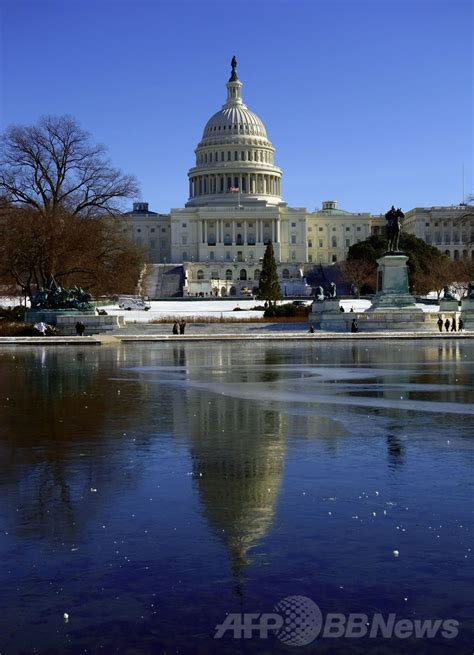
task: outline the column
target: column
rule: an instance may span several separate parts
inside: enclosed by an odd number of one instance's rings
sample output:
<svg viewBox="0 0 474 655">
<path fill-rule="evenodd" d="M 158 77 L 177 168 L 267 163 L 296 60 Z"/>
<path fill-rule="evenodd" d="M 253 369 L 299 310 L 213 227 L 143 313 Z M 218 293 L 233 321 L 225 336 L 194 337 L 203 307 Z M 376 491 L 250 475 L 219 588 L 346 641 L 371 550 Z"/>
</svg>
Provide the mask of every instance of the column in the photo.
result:
<svg viewBox="0 0 474 655">
<path fill-rule="evenodd" d="M 243 235 L 243 239 L 244 245 L 247 245 L 247 222 L 245 219 L 243 222 L 244 231 Z"/>
<path fill-rule="evenodd" d="M 279 219 L 276 219 L 276 242 L 280 243 L 280 223 Z"/>
<path fill-rule="evenodd" d="M 207 221 L 205 220 L 203 221 L 204 227 L 204 243 L 207 244 Z"/>
<path fill-rule="evenodd" d="M 232 244 L 234 247 L 236 239 L 235 236 L 235 221 L 232 221 Z"/>
<path fill-rule="evenodd" d="M 275 243 L 275 222 L 274 218 L 271 222 L 271 239 L 272 243 Z"/>
</svg>

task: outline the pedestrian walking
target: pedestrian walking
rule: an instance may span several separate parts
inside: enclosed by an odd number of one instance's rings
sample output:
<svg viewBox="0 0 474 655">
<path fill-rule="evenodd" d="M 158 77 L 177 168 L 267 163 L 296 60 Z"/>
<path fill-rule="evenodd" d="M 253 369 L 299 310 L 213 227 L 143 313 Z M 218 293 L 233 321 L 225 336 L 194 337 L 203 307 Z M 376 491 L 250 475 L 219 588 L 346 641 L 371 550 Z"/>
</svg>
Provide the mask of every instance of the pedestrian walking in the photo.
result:
<svg viewBox="0 0 474 655">
<path fill-rule="evenodd" d="M 457 331 L 456 322 L 456 316 L 453 316 L 451 324 L 451 332 L 455 332 Z"/>
<path fill-rule="evenodd" d="M 358 321 L 354 318 L 352 321 L 351 328 L 351 332 L 353 333 L 357 333 L 359 330 Z"/>
<path fill-rule="evenodd" d="M 174 335 L 178 335 L 179 331 L 178 327 L 178 323 L 175 321 L 173 325 L 172 332 Z"/>
<path fill-rule="evenodd" d="M 464 324 L 461 316 L 458 321 L 458 331 L 461 332 L 462 332 L 464 328 Z"/>
<path fill-rule="evenodd" d="M 310 323 L 309 333 L 314 333 L 315 331 L 314 326 L 311 324 Z"/>
<path fill-rule="evenodd" d="M 449 330 L 450 325 L 450 321 L 449 318 L 446 318 L 445 323 L 444 322 L 446 332 L 450 331 Z"/>
<path fill-rule="evenodd" d="M 83 322 L 81 321 L 77 321 L 75 326 L 76 330 L 76 333 L 78 336 L 82 336 L 84 334 L 85 330 L 85 326 Z"/>
<path fill-rule="evenodd" d="M 184 319 L 182 319 L 179 324 L 179 333 L 182 335 L 184 335 L 185 332 L 186 322 Z"/>
<path fill-rule="evenodd" d="M 437 322 L 438 328 L 439 328 L 439 332 L 442 332 L 443 328 L 443 321 L 441 316 L 440 316 Z"/>
</svg>

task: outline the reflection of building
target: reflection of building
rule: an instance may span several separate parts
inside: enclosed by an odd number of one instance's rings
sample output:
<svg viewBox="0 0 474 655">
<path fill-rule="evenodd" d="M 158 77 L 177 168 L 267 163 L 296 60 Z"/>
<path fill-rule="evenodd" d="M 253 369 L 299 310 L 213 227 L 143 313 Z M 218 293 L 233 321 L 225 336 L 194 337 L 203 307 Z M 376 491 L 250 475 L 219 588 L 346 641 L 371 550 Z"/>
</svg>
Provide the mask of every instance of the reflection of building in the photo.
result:
<svg viewBox="0 0 474 655">
<path fill-rule="evenodd" d="M 272 240 L 280 278 L 286 270 L 291 283 L 288 293 L 305 293 L 304 270 L 310 264 L 333 264 L 346 258 L 349 247 L 385 229 L 385 216 L 349 212 L 338 207 L 336 201 L 324 201 L 321 208 L 311 212 L 304 208 L 288 207 L 282 198 L 282 171 L 275 163 L 275 151 L 262 120 L 243 103 L 242 86 L 234 67 L 227 86 L 227 102 L 206 122 L 201 139 L 196 148 L 194 165 L 188 172 L 188 200 L 184 208 L 175 208 L 167 215 L 150 213 L 147 203 L 135 203 L 133 211 L 125 215 L 130 236 L 149 250 L 151 263 L 184 265 L 179 288 L 186 295 L 200 293 L 229 295 L 231 290 L 237 294 L 258 285 L 258 277 L 266 243 Z M 472 257 L 473 208 L 463 206 L 423 209 L 419 208 L 406 212 L 405 230 L 438 247 L 454 258 Z M 158 296 L 162 293 L 161 275 L 157 274 L 152 279 L 150 294 Z"/>
<path fill-rule="evenodd" d="M 231 350 L 220 347 L 206 355 L 205 366 L 212 368 L 214 381 L 202 386 L 203 352 L 186 349 L 173 353 L 173 360 L 182 365 L 181 374 L 187 379 L 182 394 L 173 394 L 173 427 L 176 437 L 180 439 L 186 434 L 193 465 L 194 479 L 206 519 L 213 530 L 225 544 L 231 558 L 233 571 L 238 574 L 251 557 L 250 550 L 263 539 L 271 527 L 283 472 L 286 447 L 286 416 L 278 410 L 261 408 L 263 404 L 232 396 L 232 385 L 228 379 L 228 371 L 236 364 Z M 253 373 L 245 372 L 246 382 L 268 385 L 269 370 L 259 369 Z M 220 375 L 224 376 L 229 393 L 223 395 Z M 271 354 L 271 364 L 277 364 L 280 360 Z M 183 413 L 183 403 L 191 410 Z M 270 373 L 278 378 L 279 373 Z M 216 392 L 209 396 L 207 391 Z"/>
</svg>

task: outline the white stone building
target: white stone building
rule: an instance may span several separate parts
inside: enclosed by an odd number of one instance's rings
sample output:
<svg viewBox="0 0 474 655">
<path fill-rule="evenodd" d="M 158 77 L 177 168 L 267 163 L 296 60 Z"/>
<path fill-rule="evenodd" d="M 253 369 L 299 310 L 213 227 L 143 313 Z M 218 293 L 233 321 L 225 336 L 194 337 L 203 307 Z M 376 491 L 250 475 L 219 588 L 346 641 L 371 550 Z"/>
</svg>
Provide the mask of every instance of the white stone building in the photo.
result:
<svg viewBox="0 0 474 655">
<path fill-rule="evenodd" d="M 372 215 L 367 212 L 351 212 L 338 208 L 337 201 L 324 201 L 321 208 L 311 212 L 304 208 L 289 208 L 281 196 L 282 171 L 275 163 L 275 151 L 261 119 L 247 108 L 242 99 L 242 84 L 233 65 L 227 88 L 227 101 L 208 121 L 196 149 L 194 166 L 188 171 L 189 197 L 184 207 L 171 209 L 170 214 L 158 214 L 149 210 L 147 203 L 134 203 L 133 210 L 125 215 L 129 236 L 138 244 L 148 249 L 151 264 L 168 264 L 164 271 L 156 271 L 153 278 L 157 281 L 156 295 L 164 288 L 161 280 L 164 273 L 176 275 L 176 267 L 182 267 L 181 282 L 184 295 L 244 295 L 256 289 L 267 242 L 272 240 L 282 289 L 288 295 L 310 293 L 304 278 L 304 270 L 314 265 L 330 265 L 345 259 L 350 246 L 366 239 L 372 234 L 382 233 L 386 227 L 384 215 Z M 416 208 L 407 212 L 402 229 L 434 245 L 454 259 L 473 257 L 474 226 L 473 208 L 465 204 L 451 207 Z"/>
<path fill-rule="evenodd" d="M 474 259 L 474 207 L 466 204 L 444 207 L 416 208 L 406 212 L 403 224 L 403 229 L 439 249 L 453 260 Z"/>
</svg>

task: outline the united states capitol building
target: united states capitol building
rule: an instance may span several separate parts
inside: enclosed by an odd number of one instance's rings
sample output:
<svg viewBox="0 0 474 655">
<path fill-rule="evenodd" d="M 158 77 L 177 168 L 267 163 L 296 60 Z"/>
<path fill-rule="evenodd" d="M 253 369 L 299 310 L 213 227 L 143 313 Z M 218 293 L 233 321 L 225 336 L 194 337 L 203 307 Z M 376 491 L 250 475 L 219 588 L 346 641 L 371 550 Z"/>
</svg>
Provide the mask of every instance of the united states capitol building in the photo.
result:
<svg viewBox="0 0 474 655">
<path fill-rule="evenodd" d="M 247 107 L 242 98 L 242 84 L 237 75 L 234 57 L 227 87 L 226 103 L 208 120 L 196 149 L 194 166 L 188 171 L 189 197 L 184 207 L 171 209 L 170 214 L 159 214 L 150 210 L 146 202 L 134 203 L 133 210 L 125 214 L 126 230 L 131 239 L 148 250 L 151 271 L 147 286 L 149 295 L 153 297 L 176 295 L 204 295 L 223 296 L 249 294 L 257 288 L 266 242 L 272 240 L 282 289 L 285 295 L 309 295 L 311 291 L 304 277 L 312 267 L 330 265 L 345 259 L 350 246 L 384 230 L 385 216 L 351 212 L 341 209 L 335 200 L 324 201 L 320 209 L 313 211 L 297 207 L 288 207 L 282 196 L 282 170 L 275 164 L 275 149 L 260 118 Z M 404 230 L 439 248 L 453 259 L 473 258 L 474 226 L 474 208 L 463 204 L 449 207 L 414 208 L 405 214 Z"/>
</svg>

